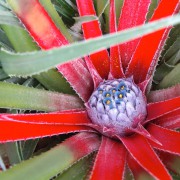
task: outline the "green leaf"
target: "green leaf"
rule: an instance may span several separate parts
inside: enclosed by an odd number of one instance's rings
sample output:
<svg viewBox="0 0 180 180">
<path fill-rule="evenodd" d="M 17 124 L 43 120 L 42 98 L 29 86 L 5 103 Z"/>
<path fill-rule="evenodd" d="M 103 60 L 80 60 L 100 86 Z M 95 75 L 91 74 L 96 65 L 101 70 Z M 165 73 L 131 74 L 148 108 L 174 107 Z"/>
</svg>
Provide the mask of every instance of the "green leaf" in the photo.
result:
<svg viewBox="0 0 180 180">
<path fill-rule="evenodd" d="M 1 156 L 0 157 L 0 167 L 4 172 L 6 169 L 6 167 Z"/>
<path fill-rule="evenodd" d="M 58 14 L 50 0 L 40 0 L 40 2 L 44 7 L 48 13 L 49 14 L 56 25 L 60 30 L 65 37 L 66 37 L 69 42 L 73 42 L 73 39 L 66 26 L 62 20 L 62 19 Z"/>
<path fill-rule="evenodd" d="M 42 72 L 41 74 L 33 76 L 35 77 L 33 78 L 35 78 L 45 87 L 49 90 L 54 91 L 60 92 L 68 94 L 75 94 L 74 90 L 72 89 L 66 79 L 58 72 L 57 71 L 56 69 L 50 69 L 50 70 L 46 72 Z"/>
<path fill-rule="evenodd" d="M 35 87 L 39 84 L 38 83 L 35 79 L 31 78 L 27 79 L 22 85 L 23 85 L 27 87 Z"/>
<path fill-rule="evenodd" d="M 7 37 L 5 33 L 0 29 L 0 45 L 4 48 L 10 51 L 13 51 L 13 48 Z"/>
<path fill-rule="evenodd" d="M 61 0 L 57 0 L 56 2 L 58 2 L 54 4 L 56 10 L 62 18 L 64 21 L 65 22 L 71 26 L 74 22 L 73 18 L 71 17 L 75 17 L 75 12 L 74 14 L 71 10 L 70 12 L 69 9 L 67 9 L 66 5 L 65 7 L 66 2 Z"/>
<path fill-rule="evenodd" d="M 14 77 L 10 77 L 12 78 L 9 78 L 5 80 L 4 81 L 4 82 L 18 84 L 22 84 L 26 81 L 25 80 L 24 78 Z"/>
<path fill-rule="evenodd" d="M 96 0 L 95 5 L 96 3 L 96 9 L 97 15 L 99 18 L 100 23 L 101 21 L 101 26 L 102 28 L 105 32 L 106 33 L 110 32 L 109 31 L 109 6 L 110 8 L 109 3 L 109 1 L 107 0 L 100 0 L 102 1 Z M 103 15 L 105 16 L 102 16 Z"/>
<path fill-rule="evenodd" d="M 7 180 L 25 180 L 23 179 L 30 180 L 47 180 L 51 178 L 69 167 L 81 158 L 90 154 L 96 150 L 98 150 L 97 149 L 99 145 L 99 140 L 97 136 L 95 135 L 89 135 L 89 137 L 87 137 L 85 133 L 81 133 L 74 136 L 70 138 L 61 144 L 50 150 L 40 155 L 23 162 L 17 165 L 5 172 L 1 173 L 0 174 L 0 179 Z M 78 145 L 82 143 L 84 143 L 83 147 L 86 148 L 81 150 L 82 146 Z"/>
<path fill-rule="evenodd" d="M 92 162 L 91 163 L 93 154 L 89 155 L 89 156 L 82 159 L 76 163 L 66 170 L 61 174 L 57 177 L 56 176 L 55 180 L 77 180 L 84 179 L 84 178 L 87 174 L 91 166 Z"/>
<path fill-rule="evenodd" d="M 155 73 L 154 78 L 155 81 L 159 81 L 163 79 L 163 77 L 165 77 L 175 66 L 179 61 L 180 59 L 180 36 L 174 43 L 167 51 L 164 56 L 162 60 L 165 61 L 160 65 L 159 65 Z"/>
<path fill-rule="evenodd" d="M 9 170 L 5 172 L 0 174 L 0 178 L 4 180 L 24 179 L 29 180 L 40 180 L 49 179 L 72 163 L 74 159 L 71 152 L 70 153 L 69 149 L 62 145 L 61 146 L 57 146 L 57 147 L 50 150 L 49 151 L 42 154 L 29 160 L 25 161 L 20 164 L 15 166 Z"/>
<path fill-rule="evenodd" d="M 21 150 L 21 155 L 23 160 L 26 160 L 30 158 L 33 154 L 39 140 L 40 139 L 36 139 L 32 140 L 22 141 L 18 142 Z"/>
<path fill-rule="evenodd" d="M 158 5 L 159 1 L 160 0 L 151 0 L 151 4 L 149 8 L 149 13 L 148 11 L 147 18 L 146 18 L 148 22 L 149 20 L 152 16 L 154 12 Z"/>
<path fill-rule="evenodd" d="M 97 18 L 99 17 L 92 15 L 86 15 L 88 16 L 74 17 L 74 18 L 76 22 L 77 23 L 81 23 L 82 25 L 82 23 L 91 21 L 99 19 Z"/>
<path fill-rule="evenodd" d="M 163 58 L 163 60 L 167 61 L 171 58 L 172 58 L 173 55 L 177 53 L 180 49 L 180 37 L 179 37 L 175 40 L 174 41 L 174 42 L 171 47 L 167 50 Z"/>
<path fill-rule="evenodd" d="M 35 42 L 33 42 L 33 40 L 30 36 L 25 30 L 26 29 L 24 29 L 20 27 L 12 27 L 7 25 L 3 25 L 2 28 L 4 31 L 9 40 L 13 47 L 16 52 L 29 52 L 39 50 L 39 49 Z"/>
<path fill-rule="evenodd" d="M 11 12 L 5 11 L 0 10 L 0 24 L 3 24 L 4 26 L 4 24 L 12 26 L 15 26 L 22 27 L 22 25 L 18 20 Z"/>
<path fill-rule="evenodd" d="M 18 143 L 16 142 L 9 142 L 5 144 L 6 152 L 7 155 L 10 163 L 12 165 L 16 164 L 21 162 L 22 159 L 21 158 L 19 151 Z"/>
<path fill-rule="evenodd" d="M 23 109 L 30 110 L 49 111 L 47 112 L 54 111 L 58 111 L 68 109 L 74 109 L 82 107 L 82 103 L 78 97 L 70 95 L 65 95 L 58 93 L 37 89 L 32 88 L 14 84 L 2 82 L 0 82 L 0 99 L 1 99 L 0 103 L 0 107 L 2 108 Z"/>
<path fill-rule="evenodd" d="M 173 85 L 178 84 L 180 83 L 180 63 L 178 64 L 177 64 L 175 68 L 165 76 L 158 86 L 158 87 L 156 88 L 161 89 L 173 86 Z"/>
<path fill-rule="evenodd" d="M 11 26 L 3 25 L 2 27 L 10 41 L 15 51 L 20 52 L 29 52 L 39 50 L 39 48 L 30 36 L 23 28 L 15 27 L 12 28 Z M 70 94 L 74 94 L 74 92 L 63 76 L 58 72 L 54 69 L 52 69 L 47 72 L 44 72 L 39 75 L 34 76 L 43 86 L 49 90 L 60 92 L 62 92 Z M 27 59 L 23 60 L 26 61 L 26 60 Z M 18 42 L 17 40 L 18 38 Z"/>
<path fill-rule="evenodd" d="M 72 5 L 74 4 L 71 3 L 70 5 L 70 1 L 68 4 L 67 0 L 56 0 L 56 3 L 60 5 L 59 6 L 63 7 L 67 12 L 69 14 L 75 15 L 73 14 L 77 13 L 77 9 L 73 8 Z"/>
<path fill-rule="evenodd" d="M 117 21 L 117 25 L 119 20 L 119 19 L 122 8 L 124 1 L 125 0 L 115 0 L 116 16 Z"/>
<path fill-rule="evenodd" d="M 8 76 L 4 71 L 3 69 L 0 69 L 0 81 L 1 81 L 8 78 Z"/>
<path fill-rule="evenodd" d="M 169 37 L 166 42 L 166 45 L 164 46 L 164 50 L 161 55 L 163 59 L 164 57 L 164 56 L 169 49 L 170 47 L 171 49 L 171 47 L 176 40 L 179 36 L 180 28 L 180 24 L 176 25 L 175 28 L 174 26 L 170 32 Z"/>
<path fill-rule="evenodd" d="M 88 22 L 95 20 L 98 20 L 98 17 L 93 15 L 88 15 L 90 16 L 86 16 L 74 17 L 75 21 L 75 24 L 71 27 L 71 31 L 72 30 L 75 32 L 81 32 L 81 28 L 83 23 Z"/>
<path fill-rule="evenodd" d="M 102 16 L 102 15 L 107 7 L 109 6 L 109 0 L 103 0 L 95 2 L 97 3 L 96 7 L 97 5 L 97 15 L 98 17 Z"/>
<path fill-rule="evenodd" d="M 35 52 L 31 53 L 16 54 L 5 51 L 0 51 L 0 59 L 3 67 L 6 73 L 11 75 L 24 76 L 36 74 L 47 70 L 58 65 L 58 64 L 66 62 L 73 59 L 78 58 L 83 56 L 97 51 L 103 48 L 107 48 L 110 46 L 125 42 L 134 39 L 161 29 L 166 27 L 172 25 L 180 23 L 180 15 L 174 15 L 176 16 L 166 18 L 143 25 L 116 33 L 111 34 L 96 38 L 76 43 L 52 50 Z"/>
<path fill-rule="evenodd" d="M 65 0 L 65 1 L 69 6 L 75 10 L 75 12 L 77 12 L 77 8 L 74 1 L 73 3 L 72 0 Z"/>
<path fill-rule="evenodd" d="M 0 3 L 0 7 L 4 8 L 5 9 L 9 10 L 9 8 L 8 4 L 4 2 L 1 0 Z"/>
<path fill-rule="evenodd" d="M 158 84 L 169 72 L 173 70 L 173 69 L 180 59 L 180 49 L 176 54 L 171 57 L 173 58 L 171 58 L 166 62 L 165 62 L 157 68 L 157 69 L 153 78 L 154 78 L 155 82 Z"/>
</svg>

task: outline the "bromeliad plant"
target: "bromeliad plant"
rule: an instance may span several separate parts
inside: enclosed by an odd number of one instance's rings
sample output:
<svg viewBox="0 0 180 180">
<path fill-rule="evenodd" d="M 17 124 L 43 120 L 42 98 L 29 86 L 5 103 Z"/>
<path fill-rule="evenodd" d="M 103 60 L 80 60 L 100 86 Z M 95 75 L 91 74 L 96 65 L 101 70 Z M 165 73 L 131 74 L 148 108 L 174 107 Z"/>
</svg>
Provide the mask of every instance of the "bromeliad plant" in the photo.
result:
<svg viewBox="0 0 180 180">
<path fill-rule="evenodd" d="M 29 104 L 28 108 L 32 110 L 51 111 L 50 113 L 10 114 L 5 113 L 0 115 L 0 141 L 4 142 L 39 138 L 62 134 L 78 132 L 57 147 L 17 166 L 0 175 L 0 178 L 23 179 L 28 171 L 33 174 L 28 179 L 48 179 L 58 174 L 75 162 L 84 157 L 89 161 L 93 159 L 90 155 L 97 151 L 88 175 L 84 176 L 89 179 L 122 179 L 127 176 L 128 166 L 135 179 L 145 178 L 166 179 L 172 179 L 167 169 L 179 174 L 180 154 L 180 134 L 178 130 L 180 126 L 180 109 L 179 84 L 166 90 L 150 91 L 152 79 L 160 55 L 171 28 L 169 27 L 134 40 L 105 49 L 92 54 L 93 47 L 88 44 L 103 42 L 103 38 L 107 46 L 117 43 L 114 39 L 113 43 L 105 41 L 105 37 L 93 40 L 82 42 L 81 48 L 83 43 L 89 45 L 90 49 L 84 47 L 85 51 L 80 55 L 90 54 L 82 59 L 73 60 L 56 66 L 58 70 L 68 81 L 79 97 L 71 95 L 21 87 L 20 85 L 12 85 L 1 81 L 1 88 L 7 89 L 11 86 L 18 92 L 18 97 L 26 100 L 28 95 L 33 98 L 33 94 L 38 94 Z M 74 58 L 79 55 L 74 46 L 67 46 L 72 40 L 62 23 L 57 22 L 57 15 L 53 8 L 50 1 L 26 0 L 6 0 L 12 9 L 36 43 L 43 50 L 64 46 L 62 48 L 33 53 L 15 54 L 1 51 L 0 55 L 2 66 L 7 73 L 13 75 L 31 75 L 41 71 L 49 69 L 58 62 L 64 62 L 74 54 Z M 109 0 L 109 21 L 104 28 L 112 33 L 136 26 L 145 23 L 151 0 L 124 0 L 121 15 L 116 26 L 115 0 Z M 79 15 L 90 20 L 81 22 L 84 40 L 101 36 L 100 22 L 95 18 L 96 14 L 92 0 L 76 0 Z M 180 4 L 178 0 L 161 0 L 150 21 L 157 20 L 174 14 L 179 11 Z M 49 77 L 58 77 L 50 90 L 62 91 L 72 93 L 71 89 L 58 87 L 58 80 L 64 81 L 62 77 L 57 75 L 55 69 L 42 74 L 34 76 L 40 82 L 48 89 Z M 69 177 L 74 169 L 81 168 L 84 164 L 82 160 L 71 168 L 68 175 L 61 174 L 60 179 Z M 59 58 L 52 55 L 62 51 L 70 53 L 70 56 L 61 54 Z M 59 155 L 61 158 L 56 163 L 52 161 L 52 157 L 58 158 Z M 50 62 L 45 61 L 50 57 L 59 59 Z M 106 46 L 94 44 L 96 50 Z M 44 172 L 34 173 L 36 169 L 40 169 Z M 38 49 L 34 44 L 31 50 Z M 7 26 L 3 30 L 8 34 Z M 131 36 L 131 31 L 127 31 L 127 35 Z M 118 37 L 117 33 L 109 37 Z M 44 56 L 44 63 L 39 64 L 42 60 Z M 102 11 L 100 15 L 103 22 Z M 32 59 L 37 57 L 37 62 Z M 126 36 L 126 30 L 123 35 Z"/>
</svg>

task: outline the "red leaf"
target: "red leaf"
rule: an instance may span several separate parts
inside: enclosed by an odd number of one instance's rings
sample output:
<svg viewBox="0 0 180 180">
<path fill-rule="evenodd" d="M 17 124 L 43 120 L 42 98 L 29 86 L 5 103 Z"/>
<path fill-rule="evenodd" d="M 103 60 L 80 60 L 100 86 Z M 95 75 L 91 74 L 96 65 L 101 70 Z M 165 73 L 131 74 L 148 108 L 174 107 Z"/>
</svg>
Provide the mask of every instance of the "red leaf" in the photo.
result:
<svg viewBox="0 0 180 180">
<path fill-rule="evenodd" d="M 129 128 L 133 131 L 131 132 L 134 132 L 143 136 L 148 139 L 149 139 L 155 143 L 159 144 L 160 145 L 162 144 L 148 132 L 141 124 L 137 124 L 139 125 L 135 128 Z"/>
<path fill-rule="evenodd" d="M 50 49 L 56 47 L 60 47 L 60 46 L 69 44 L 69 43 L 54 23 L 51 18 L 45 10 L 41 5 L 38 0 L 16 0 L 15 2 L 15 6 L 13 6 L 13 9 L 16 14 L 21 21 L 22 21 L 26 28 L 30 33 L 37 43 L 42 49 Z M 92 87 L 92 79 L 83 60 L 79 59 L 80 60 L 74 60 L 73 62 L 69 62 L 64 64 L 57 67 L 58 69 L 65 77 L 71 85 L 84 101 L 88 100 L 89 97 L 91 93 Z M 85 79 L 82 79 L 82 73 L 83 74 L 83 78 Z"/>
<path fill-rule="evenodd" d="M 125 0 L 124 3 L 119 21 L 118 31 L 134 27 L 138 25 L 144 24 L 146 20 L 146 14 L 147 16 L 149 6 L 151 2 L 151 0 Z M 125 43 L 121 45 L 120 46 L 121 57 L 124 69 L 127 67 L 136 48 L 139 42 L 140 38 L 135 40 Z"/>
<path fill-rule="evenodd" d="M 176 97 L 180 96 L 180 84 L 178 84 L 174 86 L 169 88 L 160 90 L 152 91 L 148 94 L 148 102 L 155 102 L 162 101 L 174 98 L 175 97 Z"/>
<path fill-rule="evenodd" d="M 180 156 L 176 156 L 178 155 L 170 154 L 162 151 L 158 153 L 159 156 L 162 161 L 166 166 L 167 168 L 176 173 L 180 175 L 180 167 L 179 169 L 180 165 Z"/>
<path fill-rule="evenodd" d="M 103 50 L 96 53 L 90 55 L 90 58 L 93 64 L 102 78 L 107 78 L 107 77 L 109 73 L 109 58 L 107 50 Z M 82 28 L 85 40 L 86 39 L 101 36 L 102 34 L 98 20 L 94 20 L 90 22 L 86 22 L 82 24 Z M 80 16 L 91 15 L 96 15 L 96 14 L 92 0 L 76 0 L 78 9 Z"/>
<path fill-rule="evenodd" d="M 155 153 L 147 141 L 143 136 L 136 134 L 137 135 L 126 137 L 119 137 L 122 142 L 125 146 L 131 155 L 145 170 L 156 178 L 166 180 L 171 179 L 171 178 L 167 171 Z"/>
<path fill-rule="evenodd" d="M 14 10 L 16 14 L 20 19 L 26 27 L 29 32 L 38 44 L 42 49 L 49 49 L 55 47 L 57 47 L 68 44 L 68 42 L 66 39 L 56 26 L 48 14 L 41 5 L 38 0 L 16 0 L 16 5 L 14 8 Z"/>
<path fill-rule="evenodd" d="M 161 30 L 150 34 L 146 36 L 142 37 L 132 58 L 126 72 L 126 75 L 129 76 L 133 75 L 136 83 L 139 83 L 150 77 L 154 71 L 154 69 L 156 65 L 161 51 L 168 34 L 170 28 L 166 28 L 166 29 Z M 152 18 L 151 21 L 159 19 L 174 14 L 178 9 L 179 0 L 170 0 L 172 1 L 166 0 L 161 0 L 161 1 Z"/>
<path fill-rule="evenodd" d="M 86 64 L 89 70 L 94 83 L 94 89 L 96 89 L 98 87 L 99 83 L 103 81 L 96 69 L 93 64 L 89 57 L 86 56 L 85 59 Z"/>
<path fill-rule="evenodd" d="M 156 124 L 158 124 L 163 127 L 171 129 L 179 129 L 180 127 L 180 109 L 177 110 L 172 112 L 168 114 L 163 116 L 164 117 L 161 117 L 156 120 Z"/>
<path fill-rule="evenodd" d="M 76 91 L 80 98 L 85 102 L 87 102 L 94 89 L 93 88 L 93 81 L 91 76 L 86 66 L 84 61 L 82 59 L 78 59 L 80 60 L 71 61 L 67 63 L 60 65 L 57 67 L 58 69 L 63 75 L 71 85 L 75 91 Z"/>
<path fill-rule="evenodd" d="M 148 79 L 144 81 L 139 84 L 138 85 L 141 90 L 145 95 L 147 90 L 148 92 L 147 88 L 149 83 L 151 79 L 150 77 L 149 79 Z"/>
<path fill-rule="evenodd" d="M 153 177 L 149 175 L 151 174 L 149 174 L 135 161 L 130 154 L 127 156 L 127 161 L 128 165 L 132 172 L 135 180 L 141 179 L 148 180 L 152 180 L 155 178 L 151 178 Z"/>
<path fill-rule="evenodd" d="M 99 148 L 100 142 L 99 137 L 94 133 L 83 132 L 73 136 L 65 141 L 63 144 L 67 147 L 73 152 L 75 159 L 78 159 L 91 153 Z"/>
<path fill-rule="evenodd" d="M 0 114 L 0 120 L 3 121 L 11 121 L 35 124 L 49 124 L 53 125 L 57 124 L 66 125 L 84 125 L 90 123 L 88 116 L 86 112 L 87 111 L 76 111 L 70 110 L 72 111 L 68 111 L 52 113 L 30 114 Z"/>
<path fill-rule="evenodd" d="M 178 98 L 174 98 L 169 100 L 153 103 L 148 104 L 147 107 L 147 111 L 148 113 L 146 121 L 147 122 L 151 120 L 155 119 L 164 115 L 173 111 L 175 111 L 175 110 L 180 108 L 180 97 L 176 97 Z"/>
<path fill-rule="evenodd" d="M 162 145 L 155 144 L 154 142 L 150 141 L 150 144 L 155 148 L 172 153 L 174 153 L 180 155 L 180 133 L 175 131 L 169 130 L 156 125 L 155 124 L 151 124 L 148 128 L 149 133 L 159 141 Z"/>
<path fill-rule="evenodd" d="M 74 132 L 87 131 L 92 131 L 92 129 L 84 126 L 72 125 L 56 125 L 38 124 L 33 124 L 29 123 L 29 124 L 26 123 L 0 120 L 0 125 L 1 129 L 0 134 L 0 143 L 12 141 L 23 140 L 39 138 L 43 137 L 56 135 Z"/>
<path fill-rule="evenodd" d="M 122 67 L 121 61 L 120 54 L 119 46 L 115 46 L 110 48 L 110 73 L 113 77 L 114 78 L 120 78 L 124 77 L 124 73 Z M 115 0 L 110 0 L 110 21 L 109 25 L 110 29 L 110 33 L 117 32 L 116 18 L 115 9 Z M 110 76 L 109 80 L 111 78 Z"/>
<path fill-rule="evenodd" d="M 97 155 L 90 179 L 93 180 L 103 179 L 114 180 L 118 180 L 123 178 L 123 175 L 125 164 L 126 151 L 122 144 L 109 138 L 106 138 L 104 135 L 102 141 L 98 154 Z"/>
</svg>

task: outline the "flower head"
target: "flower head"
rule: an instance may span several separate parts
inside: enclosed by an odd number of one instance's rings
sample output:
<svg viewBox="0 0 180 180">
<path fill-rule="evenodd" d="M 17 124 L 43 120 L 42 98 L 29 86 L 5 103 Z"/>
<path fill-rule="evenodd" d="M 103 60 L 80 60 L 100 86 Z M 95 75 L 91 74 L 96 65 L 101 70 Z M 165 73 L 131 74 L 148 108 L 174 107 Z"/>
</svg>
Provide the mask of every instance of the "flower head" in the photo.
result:
<svg viewBox="0 0 180 180">
<path fill-rule="evenodd" d="M 82 109 L 78 109 L 72 104 L 64 111 L 46 114 L 40 114 L 16 115 L 4 114 L 0 116 L 1 121 L 0 126 L 4 129 L 0 133 L 0 141 L 5 142 L 11 140 L 17 140 L 42 136 L 49 136 L 62 133 L 88 131 L 88 133 L 81 133 L 73 138 L 72 141 L 76 140 L 80 137 L 81 146 L 80 154 L 85 155 L 90 152 L 90 147 L 83 145 L 87 143 L 92 145 L 92 138 L 96 142 L 91 150 L 98 149 L 96 159 L 91 172 L 90 179 L 122 179 L 124 174 L 126 161 L 136 179 L 142 173 L 147 172 L 155 178 L 160 179 L 172 179 L 167 170 L 158 156 L 164 156 L 163 152 L 180 155 L 179 141 L 180 135 L 175 129 L 179 128 L 179 120 L 177 117 L 180 105 L 180 97 L 174 97 L 170 98 L 148 95 L 147 87 L 151 79 L 160 54 L 170 29 L 168 28 L 143 37 L 139 39 L 128 42 L 118 46 L 110 47 L 110 52 L 105 49 L 81 59 L 58 65 L 57 68 L 64 76 L 74 89 L 85 104 Z M 37 0 L 15 0 L 13 10 L 26 27 L 34 39 L 42 49 L 48 49 L 68 44 L 68 41 L 54 24 L 50 17 Z M 117 28 L 116 24 L 115 5 L 114 0 L 110 0 L 109 25 L 109 32 L 111 33 L 145 23 L 148 10 L 151 0 L 142 0 L 140 4 L 138 0 L 125 0 Z M 151 20 L 159 19 L 166 16 L 174 14 L 178 10 L 179 0 L 161 0 L 161 1 Z M 82 28 L 85 40 L 102 35 L 98 20 L 82 23 Z M 76 0 L 77 5 L 80 16 L 91 15 L 95 15 L 95 11 L 92 0 Z M 33 13 L 40 15 L 36 23 L 37 27 L 32 25 Z M 98 143 L 100 139 L 92 133 L 98 133 L 102 136 L 100 148 Z M 160 90 L 159 95 L 169 94 L 169 89 L 166 93 Z M 6 134 L 10 128 L 14 128 L 12 134 Z M 42 20 L 46 29 L 39 28 Z M 81 140 L 83 136 L 91 141 Z M 151 101 L 146 96 L 152 96 Z M 158 153 L 153 150 L 158 148 Z M 13 7 L 11 0 L 8 0 Z"/>
<path fill-rule="evenodd" d="M 135 85 L 131 78 L 127 79 L 117 79 L 104 81 L 100 83 L 98 87 L 92 94 L 89 100 L 86 104 L 87 111 L 90 118 L 93 123 L 98 125 L 100 130 L 102 134 L 111 136 L 115 137 L 119 135 L 120 136 L 126 135 L 132 132 L 131 128 L 132 129 L 137 127 L 139 123 L 142 124 L 145 119 L 147 114 L 146 107 L 146 101 L 145 97 L 139 87 Z"/>
</svg>

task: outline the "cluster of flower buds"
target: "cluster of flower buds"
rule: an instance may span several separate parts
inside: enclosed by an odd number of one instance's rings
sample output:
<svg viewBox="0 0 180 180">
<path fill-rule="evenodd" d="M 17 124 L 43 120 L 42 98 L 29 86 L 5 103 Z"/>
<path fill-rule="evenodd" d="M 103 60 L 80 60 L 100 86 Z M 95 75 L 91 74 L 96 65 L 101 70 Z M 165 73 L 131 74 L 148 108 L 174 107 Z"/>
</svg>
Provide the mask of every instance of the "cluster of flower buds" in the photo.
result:
<svg viewBox="0 0 180 180">
<path fill-rule="evenodd" d="M 131 129 L 137 127 L 138 123 L 142 122 L 145 118 L 147 114 L 146 107 L 146 101 L 145 97 L 142 92 L 137 85 L 135 85 L 132 78 L 128 78 L 126 79 L 122 79 L 108 80 L 101 83 L 91 96 L 89 100 L 86 104 L 88 114 L 93 123 L 101 127 L 102 131 L 110 131 L 119 135 L 125 135 Z"/>
</svg>

